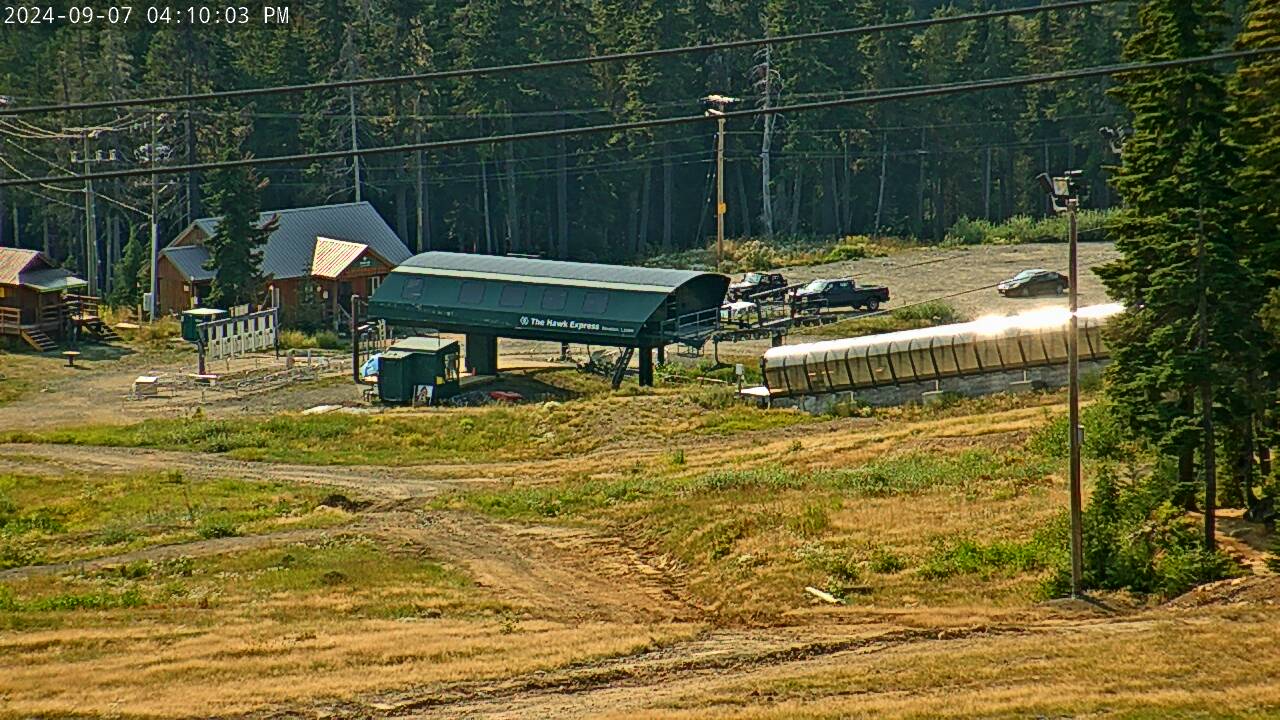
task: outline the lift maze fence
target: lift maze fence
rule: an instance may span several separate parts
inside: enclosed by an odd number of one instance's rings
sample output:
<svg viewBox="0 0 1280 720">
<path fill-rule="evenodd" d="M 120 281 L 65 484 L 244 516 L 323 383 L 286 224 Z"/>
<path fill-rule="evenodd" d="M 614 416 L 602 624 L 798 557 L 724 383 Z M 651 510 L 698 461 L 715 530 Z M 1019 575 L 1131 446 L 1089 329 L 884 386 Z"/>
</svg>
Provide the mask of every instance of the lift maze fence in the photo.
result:
<svg viewBox="0 0 1280 720">
<path fill-rule="evenodd" d="M 206 359 L 218 360 L 265 350 L 277 350 L 279 339 L 279 307 L 201 323 L 197 326 Z"/>
<path fill-rule="evenodd" d="M 1015 316 L 983 318 L 972 322 L 878 335 L 772 348 L 761 359 L 764 386 L 744 390 L 744 395 L 781 405 L 821 411 L 840 401 L 855 400 L 875 405 L 888 405 L 928 399 L 929 394 L 951 392 L 968 395 L 1058 386 L 1065 383 L 1070 315 L 1066 309 L 1054 308 Z M 1118 304 L 1085 307 L 1079 311 L 1079 355 L 1082 372 L 1097 371 L 1110 357 L 1101 332 L 1108 319 L 1123 310 Z"/>
</svg>

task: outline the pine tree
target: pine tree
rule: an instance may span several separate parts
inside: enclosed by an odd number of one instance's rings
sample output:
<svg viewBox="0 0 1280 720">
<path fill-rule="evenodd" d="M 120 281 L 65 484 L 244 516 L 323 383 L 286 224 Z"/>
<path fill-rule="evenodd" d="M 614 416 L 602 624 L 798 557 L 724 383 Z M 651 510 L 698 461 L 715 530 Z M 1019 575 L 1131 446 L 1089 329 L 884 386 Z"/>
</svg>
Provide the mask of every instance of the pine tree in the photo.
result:
<svg viewBox="0 0 1280 720">
<path fill-rule="evenodd" d="M 259 223 L 260 194 L 266 184 L 250 166 L 210 171 L 202 189 L 210 208 L 220 219 L 213 235 L 204 242 L 210 256 L 205 267 L 215 273 L 211 286 L 208 301 L 211 305 L 225 308 L 257 301 L 263 278 L 261 274 L 262 248 L 278 223 L 274 218 L 263 224 Z M 227 123 L 220 129 L 220 159 L 230 160 L 249 156 L 240 149 L 248 123 L 241 119 L 239 126 Z"/>
<path fill-rule="evenodd" d="M 1240 230 L 1250 247 L 1248 263 L 1267 297 L 1266 305 L 1260 310 L 1257 347 L 1263 348 L 1258 371 L 1248 376 L 1248 387 L 1258 422 L 1245 429 L 1246 441 L 1239 450 L 1243 454 L 1251 454 L 1256 441 L 1259 457 L 1270 463 L 1271 450 L 1280 440 L 1280 418 L 1275 410 L 1280 388 L 1280 238 L 1275 231 L 1280 225 L 1280 198 L 1275 190 L 1280 184 L 1280 58 L 1273 54 L 1242 62 L 1231 85 L 1236 122 L 1231 139 L 1240 146 L 1244 162 L 1236 176 L 1243 219 Z M 1267 0 L 1253 0 L 1237 43 L 1243 50 L 1280 46 L 1280 6 Z M 1244 467 L 1240 479 L 1246 501 L 1253 504 L 1251 467 Z"/>
<path fill-rule="evenodd" d="M 1106 374 L 1117 411 L 1132 431 L 1180 458 L 1184 485 L 1190 480 L 1192 451 L 1203 446 L 1202 462 L 1213 463 L 1213 442 L 1204 443 L 1204 399 L 1210 398 L 1214 417 L 1229 424 L 1241 414 L 1240 379 L 1247 371 L 1251 276 L 1242 266 L 1243 246 L 1232 227 L 1237 216 L 1229 180 L 1239 160 L 1224 135 L 1229 121 L 1224 80 L 1212 66 L 1198 66 L 1128 76 L 1113 92 L 1133 113 L 1133 135 L 1125 146 L 1122 166 L 1116 169 L 1113 185 L 1126 204 L 1114 231 L 1122 258 L 1097 270 L 1112 296 L 1128 308 L 1108 330 L 1113 361 Z M 1220 44 L 1226 20 L 1219 0 L 1147 0 L 1139 10 L 1139 29 L 1126 45 L 1128 60 L 1148 61 L 1207 54 Z"/>
<path fill-rule="evenodd" d="M 131 227 L 128 241 L 121 258 L 115 265 L 113 273 L 113 284 L 109 302 L 116 307 L 130 307 L 138 305 L 142 300 L 143 293 L 149 291 L 150 283 L 149 250 L 147 246 L 147 233 L 137 232 L 137 227 Z"/>
</svg>

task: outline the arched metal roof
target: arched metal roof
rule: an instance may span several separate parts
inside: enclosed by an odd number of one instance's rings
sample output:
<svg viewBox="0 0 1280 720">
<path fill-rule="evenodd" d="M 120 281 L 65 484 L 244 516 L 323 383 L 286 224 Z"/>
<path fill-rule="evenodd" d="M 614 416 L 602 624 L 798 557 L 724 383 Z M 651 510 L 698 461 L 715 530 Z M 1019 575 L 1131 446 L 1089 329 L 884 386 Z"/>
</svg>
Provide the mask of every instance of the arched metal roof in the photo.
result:
<svg viewBox="0 0 1280 720">
<path fill-rule="evenodd" d="M 432 252 L 416 255 L 393 270 L 380 285 L 369 302 L 370 315 L 395 324 L 428 327 L 449 332 L 482 333 L 507 337 L 602 344 L 654 346 L 684 341 L 698 333 L 705 335 L 707 322 L 713 323 L 729 283 L 728 277 L 714 273 L 555 261 L 529 258 Z M 690 326 L 691 315 L 699 325 Z"/>
<path fill-rule="evenodd" d="M 531 284 L 550 284 L 599 287 L 668 294 L 690 281 L 715 274 L 695 271 L 598 264 L 519 257 L 484 255 L 446 252 L 426 252 L 411 257 L 397 268 L 397 272 L 516 281 Z"/>
<path fill-rule="evenodd" d="M 924 381 L 996 371 L 1023 369 L 1068 362 L 1067 348 L 1069 313 L 1065 308 L 1050 308 L 1015 316 L 982 318 L 977 321 L 876 335 L 773 348 L 762 357 L 762 369 L 769 392 L 774 395 L 803 395 Z M 1106 320 L 1124 309 L 1118 304 L 1092 306 L 1080 309 L 1080 355 L 1090 359 L 1105 358 L 1108 352 L 1099 331 Z"/>
</svg>

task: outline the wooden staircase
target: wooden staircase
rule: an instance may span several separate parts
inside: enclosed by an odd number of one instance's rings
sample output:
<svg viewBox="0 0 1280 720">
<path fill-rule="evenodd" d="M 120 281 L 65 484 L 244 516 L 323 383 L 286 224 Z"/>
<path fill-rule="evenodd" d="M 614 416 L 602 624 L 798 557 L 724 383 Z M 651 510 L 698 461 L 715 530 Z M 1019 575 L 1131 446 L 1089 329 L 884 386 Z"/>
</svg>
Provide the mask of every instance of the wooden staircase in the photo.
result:
<svg viewBox="0 0 1280 720">
<path fill-rule="evenodd" d="M 20 330 L 20 335 L 23 340 L 35 349 L 41 352 L 49 352 L 57 349 L 57 344 L 43 331 L 37 328 L 24 328 Z"/>
<path fill-rule="evenodd" d="M 65 299 L 66 307 L 70 317 L 75 324 L 97 339 L 104 342 L 111 342 L 121 340 L 120 336 L 108 325 L 101 318 L 99 312 L 99 298 L 93 296 L 75 295 L 67 295 Z"/>
</svg>

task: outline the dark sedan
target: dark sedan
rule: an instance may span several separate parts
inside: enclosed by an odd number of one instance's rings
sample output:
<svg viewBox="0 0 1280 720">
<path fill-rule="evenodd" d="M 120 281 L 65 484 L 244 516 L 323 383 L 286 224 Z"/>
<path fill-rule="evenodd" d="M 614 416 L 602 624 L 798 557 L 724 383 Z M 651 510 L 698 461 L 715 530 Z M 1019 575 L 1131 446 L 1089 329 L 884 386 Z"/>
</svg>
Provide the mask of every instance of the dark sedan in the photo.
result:
<svg viewBox="0 0 1280 720">
<path fill-rule="evenodd" d="M 1001 295 L 1009 297 L 1028 297 L 1041 295 L 1060 294 L 1066 290 L 1069 286 L 1068 278 L 1060 273 L 1042 269 L 1032 269 L 1022 271 L 1015 276 L 998 284 L 996 288 Z"/>
</svg>

